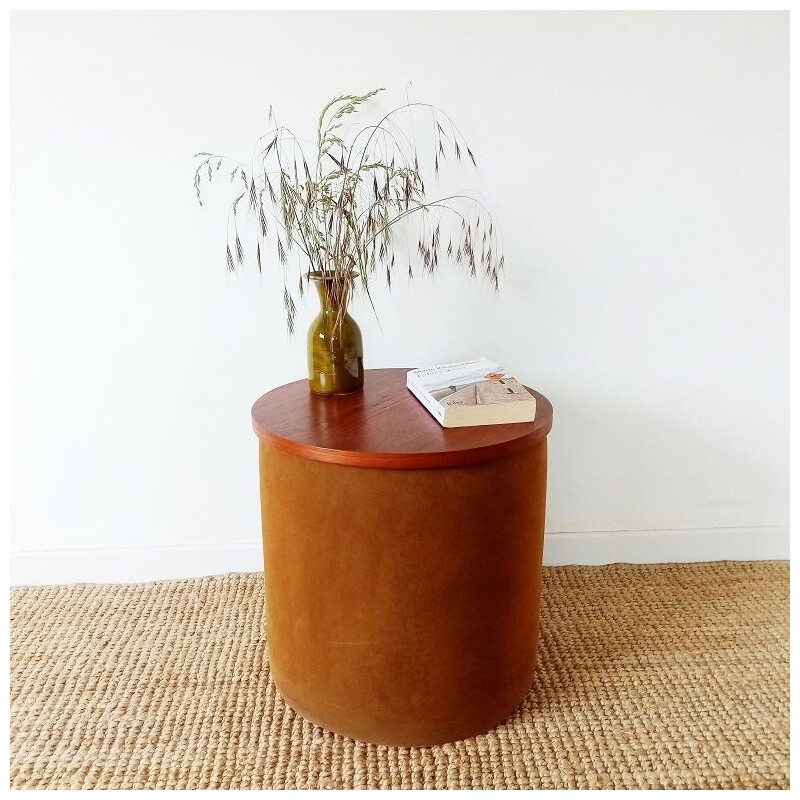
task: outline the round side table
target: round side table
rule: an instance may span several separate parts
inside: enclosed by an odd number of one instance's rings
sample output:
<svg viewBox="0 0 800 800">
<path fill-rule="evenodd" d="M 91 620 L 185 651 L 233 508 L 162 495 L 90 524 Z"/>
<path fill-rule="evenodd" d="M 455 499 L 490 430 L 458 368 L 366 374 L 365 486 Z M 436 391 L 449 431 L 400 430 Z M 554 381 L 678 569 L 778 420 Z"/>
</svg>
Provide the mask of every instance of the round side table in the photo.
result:
<svg viewBox="0 0 800 800">
<path fill-rule="evenodd" d="M 443 429 L 405 387 L 406 369 L 366 370 L 363 393 L 323 397 L 310 393 L 306 379 L 282 386 L 259 398 L 251 413 L 259 441 L 267 636 L 271 670 L 282 696 L 301 716 L 328 729 L 369 743 L 425 747 L 481 734 L 504 720 L 528 692 L 536 661 L 546 489 L 546 438 L 552 424 L 552 404 L 537 391 L 536 422 Z"/>
</svg>

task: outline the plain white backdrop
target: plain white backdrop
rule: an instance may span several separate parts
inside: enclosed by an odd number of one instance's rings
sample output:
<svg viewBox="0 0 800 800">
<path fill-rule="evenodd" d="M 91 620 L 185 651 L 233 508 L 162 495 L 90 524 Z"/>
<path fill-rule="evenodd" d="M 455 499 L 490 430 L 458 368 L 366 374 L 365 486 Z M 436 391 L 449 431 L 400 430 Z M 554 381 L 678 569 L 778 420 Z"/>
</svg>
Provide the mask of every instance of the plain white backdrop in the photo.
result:
<svg viewBox="0 0 800 800">
<path fill-rule="evenodd" d="M 260 285 L 251 272 L 228 278 L 224 260 L 227 193 L 223 182 L 200 209 L 192 189 L 194 151 L 209 150 L 248 160 L 271 103 L 289 128 L 312 135 L 320 105 L 338 93 L 389 87 L 381 107 L 413 98 L 435 103 L 453 115 L 479 159 L 480 171 L 457 173 L 459 187 L 480 192 L 504 232 L 506 271 L 499 295 L 452 272 L 375 294 L 379 323 L 365 301 L 352 309 L 363 330 L 367 367 L 420 365 L 488 355 L 553 401 L 546 554 L 550 563 L 788 557 L 788 14 L 783 12 L 343 13 L 14 13 L 12 32 L 12 583 L 145 579 L 259 568 L 260 541 L 256 441 L 250 427 L 249 407 L 261 393 L 305 374 L 305 329 L 316 311 L 312 297 L 301 308 L 296 337 L 286 338 L 276 265 Z"/>
</svg>

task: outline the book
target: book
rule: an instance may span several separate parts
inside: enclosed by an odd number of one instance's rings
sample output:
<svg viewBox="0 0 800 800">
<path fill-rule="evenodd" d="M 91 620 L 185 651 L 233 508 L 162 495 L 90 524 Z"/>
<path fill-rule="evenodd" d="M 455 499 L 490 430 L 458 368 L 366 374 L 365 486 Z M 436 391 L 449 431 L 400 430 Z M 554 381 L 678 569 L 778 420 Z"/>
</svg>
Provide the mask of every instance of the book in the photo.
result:
<svg viewBox="0 0 800 800">
<path fill-rule="evenodd" d="M 412 370 L 407 373 L 407 387 L 440 424 L 446 428 L 508 423 L 531 422 L 535 420 L 536 398 L 515 378 L 507 374 L 502 367 L 486 358 L 481 359 Z"/>
</svg>

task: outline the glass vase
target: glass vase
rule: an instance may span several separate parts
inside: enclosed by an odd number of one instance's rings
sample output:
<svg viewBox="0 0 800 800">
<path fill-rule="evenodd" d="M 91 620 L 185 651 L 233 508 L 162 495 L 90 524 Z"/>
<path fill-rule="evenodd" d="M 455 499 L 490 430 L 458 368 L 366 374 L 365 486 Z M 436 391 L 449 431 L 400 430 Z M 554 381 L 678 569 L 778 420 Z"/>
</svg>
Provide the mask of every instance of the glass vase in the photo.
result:
<svg viewBox="0 0 800 800">
<path fill-rule="evenodd" d="M 311 324 L 308 334 L 308 362 L 310 391 L 322 395 L 333 395 L 353 393 L 362 390 L 364 378 L 362 337 L 359 326 L 346 310 L 352 290 L 352 277 L 331 277 L 318 273 L 312 273 L 310 277 L 318 292 L 321 306 L 320 312 Z"/>
</svg>

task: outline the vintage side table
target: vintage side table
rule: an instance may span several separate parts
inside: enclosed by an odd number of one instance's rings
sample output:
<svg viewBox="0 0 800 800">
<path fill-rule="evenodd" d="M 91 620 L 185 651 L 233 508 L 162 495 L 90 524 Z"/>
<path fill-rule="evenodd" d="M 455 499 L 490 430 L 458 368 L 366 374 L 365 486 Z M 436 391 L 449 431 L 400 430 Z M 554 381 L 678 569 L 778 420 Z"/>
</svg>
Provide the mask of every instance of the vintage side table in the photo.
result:
<svg viewBox="0 0 800 800">
<path fill-rule="evenodd" d="M 282 386 L 259 398 L 251 413 L 259 441 L 268 652 L 274 679 L 286 702 L 303 717 L 330 730 L 367 742 L 404 746 L 421 746 L 448 742 L 485 732 L 508 717 L 528 691 L 536 663 L 546 485 L 546 438 L 552 424 L 552 405 L 538 392 L 535 423 L 443 429 L 405 387 L 406 369 L 367 370 L 363 394 L 321 397 L 310 393 L 306 379 Z"/>
</svg>

